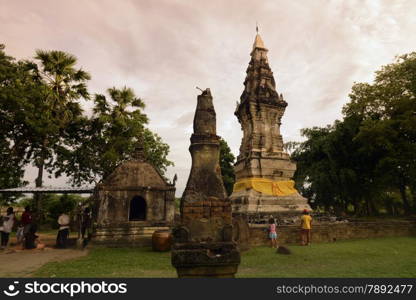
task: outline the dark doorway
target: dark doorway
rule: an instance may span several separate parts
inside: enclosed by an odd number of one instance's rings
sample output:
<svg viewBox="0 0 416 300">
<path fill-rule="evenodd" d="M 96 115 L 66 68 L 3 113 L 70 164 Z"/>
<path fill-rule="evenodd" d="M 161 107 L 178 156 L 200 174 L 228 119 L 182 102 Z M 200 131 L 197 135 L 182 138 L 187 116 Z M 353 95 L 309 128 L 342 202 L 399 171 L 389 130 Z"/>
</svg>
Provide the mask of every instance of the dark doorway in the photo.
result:
<svg viewBox="0 0 416 300">
<path fill-rule="evenodd" d="M 129 220 L 131 221 L 135 221 L 146 220 L 146 215 L 147 205 L 145 199 L 139 196 L 135 196 L 131 201 L 130 203 L 130 207 Z"/>
</svg>

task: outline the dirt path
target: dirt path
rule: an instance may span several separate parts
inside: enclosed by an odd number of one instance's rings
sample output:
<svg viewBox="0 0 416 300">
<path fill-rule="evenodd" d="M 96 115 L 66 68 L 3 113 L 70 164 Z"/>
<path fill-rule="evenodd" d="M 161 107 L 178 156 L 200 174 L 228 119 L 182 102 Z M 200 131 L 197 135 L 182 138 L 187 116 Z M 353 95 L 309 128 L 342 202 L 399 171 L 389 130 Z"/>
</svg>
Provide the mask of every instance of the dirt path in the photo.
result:
<svg viewBox="0 0 416 300">
<path fill-rule="evenodd" d="M 87 250 L 65 249 L 57 249 L 47 248 L 43 250 L 22 250 L 10 253 L 10 250 L 0 254 L 0 277 L 30 277 L 31 274 L 46 263 L 53 261 L 60 261 L 79 257 L 87 255 L 88 251 Z"/>
<path fill-rule="evenodd" d="M 32 273 L 46 263 L 54 261 L 61 261 L 81 257 L 88 254 L 88 250 L 70 249 L 55 249 L 50 246 L 54 243 L 49 241 L 48 236 L 43 236 L 42 242 L 43 242 L 48 246 L 42 250 L 17 250 L 12 248 L 4 251 L 0 251 L 0 278 L 9 277 L 30 277 Z"/>
</svg>

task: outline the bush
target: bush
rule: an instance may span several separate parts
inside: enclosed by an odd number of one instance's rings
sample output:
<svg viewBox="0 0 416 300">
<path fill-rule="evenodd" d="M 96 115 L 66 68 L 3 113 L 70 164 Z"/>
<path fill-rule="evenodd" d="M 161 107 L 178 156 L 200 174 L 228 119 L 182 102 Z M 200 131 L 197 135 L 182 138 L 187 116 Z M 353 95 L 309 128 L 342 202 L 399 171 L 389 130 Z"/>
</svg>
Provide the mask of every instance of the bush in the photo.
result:
<svg viewBox="0 0 416 300">
<path fill-rule="evenodd" d="M 61 195 L 53 194 L 44 194 L 41 201 L 42 205 L 43 216 L 42 221 L 43 219 L 42 225 L 47 225 L 53 229 L 57 229 L 59 226 L 57 222 L 59 215 L 64 212 L 70 215 L 72 214 L 74 210 L 80 202 L 82 203 L 88 199 L 78 195 L 65 194 Z M 25 207 L 26 206 L 33 206 L 33 198 L 25 198 L 19 201 L 19 206 Z"/>
</svg>

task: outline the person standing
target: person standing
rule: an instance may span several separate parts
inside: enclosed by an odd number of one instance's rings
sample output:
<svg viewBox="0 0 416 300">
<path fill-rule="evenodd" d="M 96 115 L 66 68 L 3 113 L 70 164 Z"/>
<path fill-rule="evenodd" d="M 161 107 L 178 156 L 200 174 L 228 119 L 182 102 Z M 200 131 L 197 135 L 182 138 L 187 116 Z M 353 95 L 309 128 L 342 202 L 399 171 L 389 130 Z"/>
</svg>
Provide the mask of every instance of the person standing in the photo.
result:
<svg viewBox="0 0 416 300">
<path fill-rule="evenodd" d="M 270 218 L 269 221 L 269 237 L 271 241 L 271 246 L 272 248 L 276 248 L 278 247 L 277 243 L 277 239 L 276 224 L 274 219 L 272 218 Z"/>
<path fill-rule="evenodd" d="M 301 245 L 310 245 L 311 241 L 311 230 L 312 218 L 309 214 L 309 212 L 305 209 L 301 217 Z"/>
<path fill-rule="evenodd" d="M 57 235 L 56 246 L 58 248 L 66 248 L 67 246 L 67 241 L 69 234 L 69 229 L 70 219 L 68 215 L 64 213 L 63 213 L 59 216 L 58 221 L 59 226 L 60 224 L 59 230 Z"/>
<path fill-rule="evenodd" d="M 28 250 L 35 249 L 37 248 L 38 240 L 39 236 L 37 234 L 36 236 L 37 228 L 36 224 L 32 224 L 32 223 L 28 225 L 28 230 L 25 235 L 24 239 L 23 248 Z"/>
<path fill-rule="evenodd" d="M 29 206 L 26 206 L 24 211 L 21 217 L 21 224 L 23 227 L 23 235 L 25 236 L 29 231 L 31 224 L 32 226 L 33 219 L 31 211 Z"/>
<path fill-rule="evenodd" d="M 11 206 L 7 210 L 6 214 L 7 215 L 2 217 L 2 226 L 0 227 L 1 235 L 1 249 L 3 249 L 7 247 L 9 241 L 9 237 L 13 227 L 15 220 L 15 215 Z"/>
</svg>

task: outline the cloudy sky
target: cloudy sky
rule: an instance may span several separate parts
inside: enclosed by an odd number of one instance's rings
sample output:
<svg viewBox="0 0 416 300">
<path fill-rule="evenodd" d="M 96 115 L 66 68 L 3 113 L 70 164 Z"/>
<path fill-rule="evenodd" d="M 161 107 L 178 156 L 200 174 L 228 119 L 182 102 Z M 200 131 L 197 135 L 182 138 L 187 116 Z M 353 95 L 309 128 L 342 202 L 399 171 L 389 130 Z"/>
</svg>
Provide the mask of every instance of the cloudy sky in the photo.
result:
<svg viewBox="0 0 416 300">
<path fill-rule="evenodd" d="M 52 0 L 22 1 L 0 0 L 0 42 L 5 44 L 7 53 L 17 58 L 32 58 L 35 49 L 62 50 L 78 56 L 80 66 L 91 73 L 92 79 L 89 85 L 91 92 L 103 93 L 109 87 L 131 86 L 146 103 L 146 112 L 150 119 L 150 128 L 159 134 L 171 148 L 169 157 L 176 164 L 167 171 L 169 178 L 178 173 L 177 195 L 181 194 L 186 184 L 191 162 L 188 150 L 198 87 L 211 89 L 217 114 L 217 133 L 227 140 L 233 152 L 237 155 L 242 134 L 237 120 L 233 113 L 242 91 L 244 78 L 255 33 L 255 23 L 259 23 L 260 33 L 269 51 L 269 62 L 276 78 L 278 91 L 283 94 L 288 104 L 281 130 L 285 141 L 300 141 L 300 128 L 326 125 L 341 117 L 340 110 L 346 102 L 353 82 L 371 81 L 375 70 L 393 61 L 394 56 L 416 50 L 416 0 L 350 0 L 346 1 L 312 0 L 223 0 L 176 0 L 87 0 Z M 47 179 L 45 184 L 64 185 L 65 179 Z M 32 181 L 35 176 L 34 168 L 29 168 L 25 177 Z M 87 111 L 91 105 L 84 104 Z"/>
</svg>

